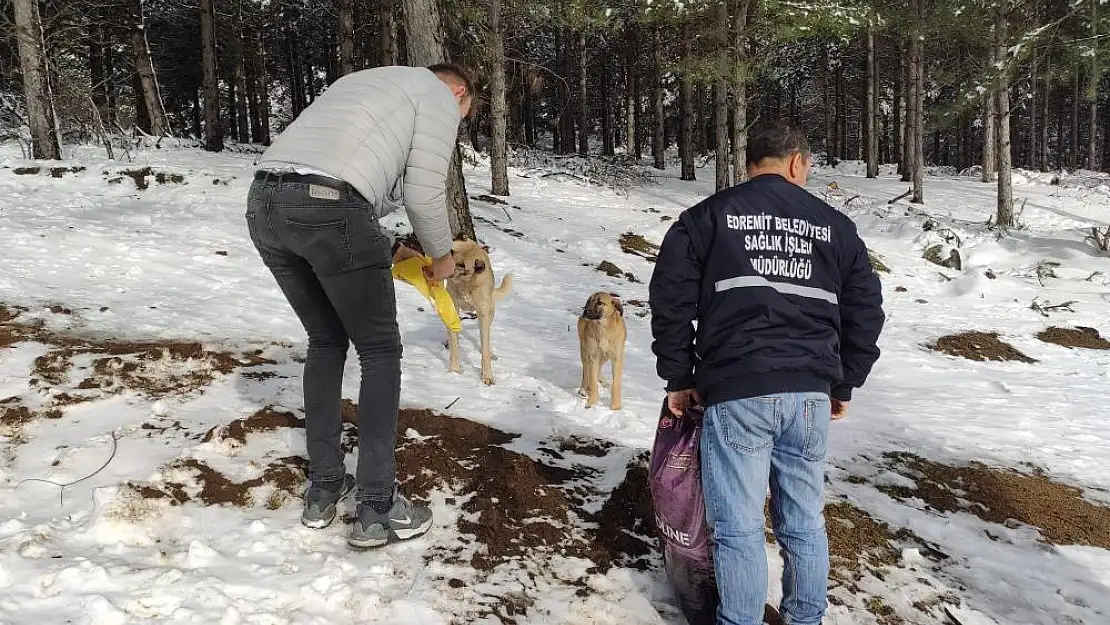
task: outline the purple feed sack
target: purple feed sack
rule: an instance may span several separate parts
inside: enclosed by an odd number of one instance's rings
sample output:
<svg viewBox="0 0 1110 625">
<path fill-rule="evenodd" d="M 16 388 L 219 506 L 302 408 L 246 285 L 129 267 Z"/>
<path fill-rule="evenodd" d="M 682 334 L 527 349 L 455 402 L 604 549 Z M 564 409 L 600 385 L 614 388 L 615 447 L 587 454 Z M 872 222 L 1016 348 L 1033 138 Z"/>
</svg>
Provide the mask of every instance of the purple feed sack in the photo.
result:
<svg viewBox="0 0 1110 625">
<path fill-rule="evenodd" d="M 683 614 L 690 625 L 714 625 L 719 598 L 713 567 L 702 486 L 699 447 L 703 412 L 701 408 L 692 408 L 684 418 L 676 417 L 664 401 L 651 456 L 650 469 L 650 485 L 656 522 L 663 539 L 663 550 L 666 572 L 677 593 Z"/>
</svg>

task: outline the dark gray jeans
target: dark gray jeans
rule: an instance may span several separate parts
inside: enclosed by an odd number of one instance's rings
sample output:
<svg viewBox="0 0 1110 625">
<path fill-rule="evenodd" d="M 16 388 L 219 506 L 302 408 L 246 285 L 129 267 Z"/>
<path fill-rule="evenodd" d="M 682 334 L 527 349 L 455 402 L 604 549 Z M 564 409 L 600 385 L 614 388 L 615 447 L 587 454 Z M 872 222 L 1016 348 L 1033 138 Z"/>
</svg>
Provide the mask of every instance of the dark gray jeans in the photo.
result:
<svg viewBox="0 0 1110 625">
<path fill-rule="evenodd" d="M 349 343 L 354 345 L 361 367 L 358 418 L 359 441 L 356 479 L 359 502 L 391 500 L 396 474 L 394 451 L 399 403 L 401 347 L 391 266 L 391 239 L 383 231 L 367 202 L 355 192 L 326 189 L 301 182 L 272 178 L 254 181 L 249 193 L 246 218 L 253 243 L 304 327 L 309 340 L 303 380 L 309 479 L 320 484 L 344 478 L 344 454 L 341 448 L 341 385 Z"/>
</svg>

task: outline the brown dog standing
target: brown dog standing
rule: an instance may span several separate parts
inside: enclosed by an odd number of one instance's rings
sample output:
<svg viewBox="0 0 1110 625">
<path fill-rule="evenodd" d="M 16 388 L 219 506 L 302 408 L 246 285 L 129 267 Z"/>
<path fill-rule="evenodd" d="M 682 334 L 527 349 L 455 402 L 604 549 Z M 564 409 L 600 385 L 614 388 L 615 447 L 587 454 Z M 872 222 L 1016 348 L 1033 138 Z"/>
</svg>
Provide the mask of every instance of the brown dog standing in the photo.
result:
<svg viewBox="0 0 1110 625">
<path fill-rule="evenodd" d="M 458 311 L 474 312 L 480 321 L 481 358 L 482 380 L 484 384 L 490 385 L 494 383 L 491 362 L 493 358 L 491 346 L 491 330 L 496 304 L 512 291 L 512 274 L 505 276 L 500 286 L 495 288 L 495 277 L 486 248 L 473 241 L 465 240 L 454 242 L 452 249 L 456 265 L 456 275 L 446 281 L 446 287 Z M 450 371 L 460 373 L 458 334 L 449 331 Z"/>
<path fill-rule="evenodd" d="M 611 410 L 621 409 L 621 383 L 626 335 L 626 328 L 623 316 L 623 306 L 617 296 L 599 291 L 588 298 L 578 322 L 578 330 L 582 368 L 582 384 L 579 392 L 587 398 L 586 408 L 594 406 L 598 401 L 602 367 L 608 362 L 612 361 Z"/>
</svg>

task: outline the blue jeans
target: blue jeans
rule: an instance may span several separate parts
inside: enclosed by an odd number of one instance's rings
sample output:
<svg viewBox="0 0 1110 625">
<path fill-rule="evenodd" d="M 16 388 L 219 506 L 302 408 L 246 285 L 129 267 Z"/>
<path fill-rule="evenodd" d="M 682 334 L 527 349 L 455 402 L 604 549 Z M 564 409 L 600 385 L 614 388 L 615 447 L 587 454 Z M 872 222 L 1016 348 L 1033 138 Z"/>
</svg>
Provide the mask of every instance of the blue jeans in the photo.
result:
<svg viewBox="0 0 1110 625">
<path fill-rule="evenodd" d="M 820 625 L 825 610 L 829 567 L 828 544 L 823 515 L 823 485 L 831 407 L 829 397 L 822 393 L 790 393 L 730 401 L 710 406 L 705 415 L 701 445 L 704 487 L 708 521 L 715 541 L 714 560 L 721 601 L 717 616 L 718 625 L 761 625 L 768 588 L 764 527 L 764 501 L 770 483 L 773 530 L 784 557 L 782 616 L 788 625 Z"/>
</svg>

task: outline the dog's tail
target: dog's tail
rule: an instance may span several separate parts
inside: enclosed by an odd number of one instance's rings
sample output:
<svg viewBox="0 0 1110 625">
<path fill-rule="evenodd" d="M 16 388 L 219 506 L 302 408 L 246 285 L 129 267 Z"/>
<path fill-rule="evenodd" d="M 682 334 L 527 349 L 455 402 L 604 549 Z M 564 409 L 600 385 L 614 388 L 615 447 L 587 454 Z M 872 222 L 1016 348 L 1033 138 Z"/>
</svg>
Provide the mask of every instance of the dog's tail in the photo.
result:
<svg viewBox="0 0 1110 625">
<path fill-rule="evenodd" d="M 495 303 L 498 303 L 512 292 L 513 274 L 509 273 L 503 277 L 501 285 L 495 289 L 493 294 Z"/>
</svg>

